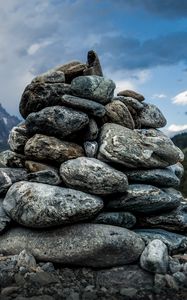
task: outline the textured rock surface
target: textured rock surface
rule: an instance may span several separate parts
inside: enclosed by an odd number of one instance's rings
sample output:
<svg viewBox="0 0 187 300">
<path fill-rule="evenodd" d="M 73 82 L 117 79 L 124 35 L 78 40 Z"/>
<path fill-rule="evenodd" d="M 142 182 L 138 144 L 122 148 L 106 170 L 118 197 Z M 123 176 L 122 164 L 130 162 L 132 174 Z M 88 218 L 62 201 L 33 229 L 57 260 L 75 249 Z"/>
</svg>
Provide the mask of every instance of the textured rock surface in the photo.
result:
<svg viewBox="0 0 187 300">
<path fill-rule="evenodd" d="M 121 91 L 116 95 L 120 96 L 131 97 L 137 99 L 137 100 L 142 101 L 144 100 L 144 96 L 134 91 L 130 90 L 125 90 Z"/>
<path fill-rule="evenodd" d="M 89 120 L 88 116 L 85 113 L 77 111 L 73 109 L 61 106 L 54 106 L 45 108 L 38 112 L 29 114 L 25 121 L 27 129 L 30 134 L 41 133 L 58 137 L 63 138 L 73 133 L 82 129 L 88 124 Z"/>
<path fill-rule="evenodd" d="M 25 156 L 21 154 L 18 154 L 14 152 L 9 150 L 6 150 L 0 153 L 0 165 L 6 167 L 19 168 L 23 168 L 24 166 L 25 160 Z"/>
<path fill-rule="evenodd" d="M 122 102 L 130 109 L 130 108 L 135 110 L 137 112 L 141 111 L 144 107 L 144 104 L 139 101 L 136 99 L 131 97 L 118 96 L 116 97 L 115 98 L 114 96 L 113 101 L 118 100 Z"/>
<path fill-rule="evenodd" d="M 154 105 L 152 104 L 144 104 L 144 108 L 140 111 L 138 117 L 142 128 L 160 128 L 165 126 L 167 122 L 161 111 Z"/>
<path fill-rule="evenodd" d="M 25 180 L 27 180 L 27 173 L 24 169 L 20 168 L 0 168 L 0 193 L 6 193 L 6 192 L 12 184 L 18 181 Z"/>
<path fill-rule="evenodd" d="M 115 85 L 113 81 L 99 76 L 93 75 L 91 76 L 81 76 L 74 79 L 71 84 L 71 93 L 76 96 L 80 96 L 80 97 L 93 100 L 100 103 L 104 104 L 108 103 L 112 99 L 115 87 Z"/>
<path fill-rule="evenodd" d="M 117 192 L 123 192 L 127 190 L 128 184 L 127 178 L 125 174 L 121 172 L 116 170 L 105 163 L 99 161 L 99 160 L 92 158 L 81 157 L 76 159 L 70 160 L 62 164 L 60 168 L 60 174 L 64 183 L 69 187 L 70 187 L 84 191 L 87 191 L 94 194 L 109 194 Z"/>
<path fill-rule="evenodd" d="M 99 130 L 98 126 L 95 120 L 91 118 L 89 121 L 89 123 L 86 129 L 87 129 L 85 134 L 84 137 L 85 141 L 92 141 L 96 140 L 98 136 Z"/>
<path fill-rule="evenodd" d="M 86 141 L 84 144 L 84 148 L 86 156 L 91 158 L 95 158 L 97 154 L 98 148 L 98 143 L 95 141 Z"/>
<path fill-rule="evenodd" d="M 65 77 L 65 82 L 67 83 L 71 83 L 71 82 L 74 78 L 78 76 L 82 76 L 84 71 L 87 67 L 86 64 L 83 63 L 78 61 L 72 61 L 68 63 L 67 63 L 56 68 L 56 70 L 61 71 L 64 73 Z"/>
<path fill-rule="evenodd" d="M 26 143 L 28 140 L 27 132 L 25 126 L 26 125 L 21 125 L 23 126 L 19 126 L 13 127 L 11 131 L 10 132 L 8 139 L 8 143 L 10 147 L 11 150 L 18 153 L 24 153 L 24 147 Z"/>
<path fill-rule="evenodd" d="M 183 154 L 181 150 L 174 145 L 170 139 L 159 131 L 153 129 L 145 130 L 131 130 L 116 124 L 110 123 L 106 123 L 102 128 L 100 136 L 100 145 L 99 149 L 98 158 L 104 161 L 109 161 L 124 165 L 128 168 L 134 169 L 139 168 L 153 168 L 166 167 L 175 163 L 183 159 Z"/>
<path fill-rule="evenodd" d="M 57 169 L 54 167 L 50 165 L 46 164 L 33 161 L 29 160 L 28 160 L 26 161 L 25 162 L 25 167 L 28 171 L 29 172 L 39 172 L 45 170 L 53 170 L 57 172 Z"/>
<path fill-rule="evenodd" d="M 169 259 L 167 247 L 163 242 L 158 239 L 154 239 L 156 240 L 151 241 L 145 248 L 141 255 L 140 260 L 140 264 L 143 269 L 149 271 L 149 272 L 165 274 L 168 270 Z"/>
<path fill-rule="evenodd" d="M 169 167 L 175 174 L 180 180 L 183 176 L 184 174 L 184 169 L 183 165 L 179 162 L 179 163 L 173 165 Z"/>
<path fill-rule="evenodd" d="M 75 158 L 77 157 L 84 156 L 84 153 L 82 147 L 76 144 L 62 141 L 54 137 L 42 135 L 40 134 L 36 134 L 30 139 L 28 141 L 25 146 L 25 155 L 29 158 L 30 158 L 43 161 L 53 161 L 59 164 L 69 159 Z"/>
<path fill-rule="evenodd" d="M 136 223 L 136 217 L 132 214 L 128 212 L 102 212 L 92 221 L 95 223 L 102 224 L 106 224 L 118 226 L 126 228 L 132 228 Z"/>
<path fill-rule="evenodd" d="M 64 83 L 65 81 L 65 77 L 64 72 L 57 70 L 54 69 L 50 70 L 40 75 L 39 75 L 32 80 L 32 83 L 37 83 L 35 82 L 44 83 Z"/>
<path fill-rule="evenodd" d="M 7 214 L 15 221 L 22 225 L 29 227 L 42 228 L 65 224 L 72 223 L 82 220 L 88 219 L 92 217 L 101 210 L 103 206 L 103 202 L 100 198 L 81 192 L 69 189 L 43 184 L 42 183 L 26 182 L 21 181 L 21 182 L 16 183 L 9 189 L 3 202 L 3 206 Z"/>
<path fill-rule="evenodd" d="M 86 75 L 94 75 L 103 76 L 102 68 L 97 54 L 95 51 L 91 50 L 89 52 L 88 50 L 87 59 L 87 68 L 84 70 L 83 74 Z"/>
<path fill-rule="evenodd" d="M 31 173 L 27 175 L 27 179 L 32 182 L 45 183 L 45 184 L 54 185 L 59 185 L 61 182 L 61 180 L 57 172 L 57 171 L 50 169 L 42 170 L 37 172 Z"/>
<path fill-rule="evenodd" d="M 0 199 L 0 233 L 2 234 L 6 228 L 7 228 L 11 221 L 10 217 L 7 215 L 3 207 L 3 199 Z"/>
<path fill-rule="evenodd" d="M 114 209 L 146 214 L 163 212 L 164 211 L 171 210 L 178 207 L 183 198 L 181 193 L 172 189 L 164 189 L 162 190 L 154 186 L 149 185 L 137 184 L 133 184 L 128 187 L 127 193 L 119 197 L 116 196 L 111 200 L 107 203 L 107 209 Z"/>
<path fill-rule="evenodd" d="M 118 100 L 115 101 L 113 101 L 105 106 L 106 112 L 106 114 L 108 118 L 108 122 L 113 123 L 115 123 L 131 129 L 135 129 L 135 125 L 132 117 L 128 109 L 124 103 Z"/>
<path fill-rule="evenodd" d="M 136 261 L 139 257 L 144 249 L 144 243 L 138 235 L 126 229 L 115 226 L 95 224 L 79 224 L 57 229 L 45 231 L 39 230 L 31 230 L 19 227 L 11 230 L 0 237 L 0 253 L 7 255 L 12 255 L 19 254 L 23 249 L 27 248 L 27 251 L 31 252 L 37 260 L 61 263 L 64 265 L 71 265 L 97 267 L 107 267 L 128 264 Z"/>
</svg>

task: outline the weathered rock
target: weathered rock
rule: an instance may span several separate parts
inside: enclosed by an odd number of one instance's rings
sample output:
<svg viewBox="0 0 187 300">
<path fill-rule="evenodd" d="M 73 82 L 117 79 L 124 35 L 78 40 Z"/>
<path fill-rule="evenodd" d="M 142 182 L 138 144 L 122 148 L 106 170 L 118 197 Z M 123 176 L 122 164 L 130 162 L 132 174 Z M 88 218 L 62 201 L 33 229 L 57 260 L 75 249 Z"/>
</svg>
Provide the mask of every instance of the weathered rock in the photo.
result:
<svg viewBox="0 0 187 300">
<path fill-rule="evenodd" d="M 94 75 L 103 76 L 103 74 L 100 62 L 98 56 L 96 52 L 92 50 L 90 50 L 89 52 L 88 50 L 87 59 L 87 67 L 83 72 L 83 73 L 85 76 L 88 75 Z"/>
<path fill-rule="evenodd" d="M 19 108 L 21 115 L 25 118 L 31 113 L 39 111 L 44 108 L 47 107 L 59 105 L 61 104 L 61 98 L 64 94 L 68 94 L 70 91 L 70 86 L 66 84 L 60 83 L 47 83 L 35 82 L 37 83 L 32 83 L 27 86 L 24 91 L 21 99 Z"/>
<path fill-rule="evenodd" d="M 20 267 L 24 267 L 28 270 L 34 268 L 32 269 L 36 269 L 37 266 L 36 261 L 34 257 L 30 252 L 29 254 L 26 250 L 22 250 L 24 251 L 21 251 L 21 254 L 20 252 L 17 258 L 17 266 Z"/>
<path fill-rule="evenodd" d="M 115 86 L 114 82 L 112 80 L 99 76 L 94 75 L 90 76 L 81 76 L 74 79 L 73 80 L 71 84 L 71 93 L 76 96 L 80 96 L 80 97 L 93 100 L 102 104 L 106 104 L 111 101 L 114 92 Z"/>
<path fill-rule="evenodd" d="M 96 140 L 98 136 L 99 130 L 98 126 L 95 120 L 94 119 L 90 119 L 89 122 L 89 123 L 86 129 L 87 129 L 85 134 L 84 137 L 85 141 L 92 141 Z"/>
<path fill-rule="evenodd" d="M 25 160 L 25 156 L 21 154 L 19 154 L 9 150 L 6 150 L 0 153 L 0 165 L 4 167 L 21 168 L 25 167 L 24 166 Z"/>
<path fill-rule="evenodd" d="M 105 106 L 106 112 L 106 114 L 108 118 L 108 122 L 115 123 L 131 129 L 135 129 L 135 125 L 132 117 L 128 109 L 124 103 L 118 100 L 114 101 L 113 101 Z"/>
<path fill-rule="evenodd" d="M 67 106 L 83 111 L 92 116 L 101 117 L 105 115 L 105 107 L 101 104 L 97 102 L 90 100 L 74 96 L 68 95 L 63 95 L 61 99 L 61 104 Z"/>
<path fill-rule="evenodd" d="M 179 259 L 171 257 L 169 259 L 169 270 L 171 274 L 181 271 L 182 267 L 182 266 L 179 261 Z"/>
<path fill-rule="evenodd" d="M 72 61 L 56 68 L 57 71 L 62 71 L 64 73 L 65 77 L 65 82 L 67 83 L 71 83 L 71 82 L 74 78 L 78 76 L 82 76 L 84 72 L 84 71 L 87 67 L 87 65 L 78 61 Z"/>
<path fill-rule="evenodd" d="M 130 169 L 145 168 L 162 168 L 176 163 L 184 158 L 182 151 L 174 145 L 172 141 L 166 136 L 158 130 L 151 129 L 147 130 L 131 130 L 120 125 L 115 124 L 111 123 L 106 123 L 102 128 L 100 136 L 100 145 L 98 155 L 98 159 L 105 161 L 109 161 L 121 164 Z"/>
<path fill-rule="evenodd" d="M 113 101 L 118 100 L 124 103 L 128 108 L 128 109 L 132 109 L 131 108 L 135 110 L 135 112 L 139 112 L 140 111 L 144 108 L 144 104 L 137 100 L 137 99 L 130 97 L 118 96 L 116 97 L 115 97 L 112 99 Z"/>
<path fill-rule="evenodd" d="M 131 97 L 137 99 L 137 100 L 142 101 L 145 99 L 144 96 L 134 91 L 130 90 L 124 90 L 120 92 L 116 95 L 120 96 Z"/>
<path fill-rule="evenodd" d="M 10 147 L 11 150 L 18 153 L 24 153 L 24 147 L 29 138 L 28 139 L 27 131 L 25 125 L 26 124 L 21 124 L 23 125 L 13 127 L 11 131 L 10 132 L 8 139 L 8 143 Z"/>
<path fill-rule="evenodd" d="M 156 228 L 162 228 L 167 230 L 180 231 L 186 231 L 187 227 L 187 205 L 185 204 L 181 204 L 178 208 L 171 211 L 172 212 L 162 213 L 164 214 L 153 216 L 155 215 L 150 215 L 145 217 L 141 217 L 139 218 L 139 222 L 141 225 L 142 226 Z"/>
<path fill-rule="evenodd" d="M 128 264 L 137 261 L 144 248 L 144 243 L 138 235 L 127 229 L 115 226 L 96 224 L 78 224 L 51 230 L 31 230 L 19 227 L 12 229 L 0 237 L 0 253 L 7 255 L 18 254 L 25 248 L 39 261 L 49 261 L 66 265 L 80 266 L 101 267 L 107 267 Z"/>
<path fill-rule="evenodd" d="M 93 222 L 95 223 L 102 224 L 106 224 L 123 227 L 126 228 L 132 228 L 136 223 L 136 217 L 132 214 L 128 212 L 102 212 L 95 218 L 94 218 Z"/>
<path fill-rule="evenodd" d="M 76 111 L 73 109 L 61 106 L 53 106 L 45 108 L 38 112 L 29 114 L 25 122 L 29 133 L 33 134 L 37 133 L 41 133 L 59 137 L 63 138 L 69 135 L 82 129 L 88 124 L 89 120 L 88 116 L 82 112 Z"/>
<path fill-rule="evenodd" d="M 53 69 L 52 69 L 48 71 L 35 77 L 32 81 L 32 83 L 37 83 L 35 82 L 40 83 L 65 83 L 65 76 L 63 72 L 59 70 Z"/>
<path fill-rule="evenodd" d="M 109 194 L 117 192 L 123 192 L 127 190 L 128 184 L 127 178 L 125 174 L 121 172 L 116 170 L 108 165 L 96 159 L 92 158 L 81 157 L 76 159 L 70 160 L 62 164 L 60 168 L 60 174 L 64 183 L 69 187 L 70 187 L 84 191 L 87 191 L 94 194 Z"/>
<path fill-rule="evenodd" d="M 135 183 L 142 183 L 155 185 L 167 187 L 175 187 L 180 185 L 180 180 L 176 175 L 176 174 L 170 165 L 169 167 L 162 169 L 139 170 L 124 171 L 127 176 L 130 182 Z"/>
<path fill-rule="evenodd" d="M 31 158 L 36 160 L 47 161 L 53 161 L 59 164 L 69 159 L 78 158 L 76 157 L 84 156 L 84 153 L 82 147 L 74 143 L 73 143 L 62 141 L 54 137 L 42 135 L 40 134 L 36 134 L 30 139 L 28 141 L 25 146 L 25 154 L 27 158 Z"/>
<path fill-rule="evenodd" d="M 167 122 L 161 111 L 154 105 L 152 104 L 144 104 L 144 108 L 140 111 L 138 117 L 142 128 L 160 128 L 165 126 Z"/>
<path fill-rule="evenodd" d="M 6 192 L 12 184 L 18 181 L 25 180 L 27 179 L 27 173 L 24 169 L 20 168 L 0 168 L 0 193 L 6 193 Z"/>
<path fill-rule="evenodd" d="M 25 162 L 25 168 L 30 172 L 37 172 L 45 170 L 53 170 L 57 172 L 57 168 L 54 167 L 50 165 L 46 164 L 33 161 L 28 160 L 26 161 Z"/>
<path fill-rule="evenodd" d="M 61 182 L 61 180 L 57 172 L 57 171 L 50 169 L 46 170 L 42 170 L 37 172 L 31 173 L 27 175 L 27 179 L 31 182 L 35 182 L 47 184 L 52 185 L 59 185 Z"/>
<path fill-rule="evenodd" d="M 10 217 L 8 216 L 3 207 L 3 199 L 0 199 L 0 234 L 2 234 L 6 228 L 7 228 L 11 221 Z"/>
<path fill-rule="evenodd" d="M 180 179 L 182 179 L 184 173 L 184 169 L 183 165 L 179 162 L 171 166 L 168 167 L 175 173 L 175 175 Z"/>
<path fill-rule="evenodd" d="M 166 274 L 168 270 L 169 259 L 167 247 L 161 240 L 157 239 L 156 239 L 152 241 L 145 247 L 145 248 L 141 255 L 140 260 L 140 264 L 143 269 L 150 272 L 157 273 Z"/>
<path fill-rule="evenodd" d="M 16 183 L 9 189 L 3 202 L 3 206 L 7 214 L 15 221 L 24 226 L 36 228 L 42 228 L 72 223 L 91 218 L 103 208 L 103 202 L 100 198 L 81 192 L 69 189 L 49 185 L 40 183 L 22 181 L 17 183 Z"/>
<path fill-rule="evenodd" d="M 95 158 L 97 154 L 98 148 L 98 143 L 95 141 L 88 141 L 84 142 L 84 148 L 86 156 L 91 158 Z"/>
<path fill-rule="evenodd" d="M 180 234 L 175 233 L 171 232 L 161 229 L 135 229 L 134 231 L 139 235 L 143 238 L 142 239 L 146 242 L 146 244 L 155 239 L 159 239 L 160 240 L 167 245 L 168 249 L 169 249 L 170 253 L 180 253 L 186 251 L 187 247 L 187 237 Z"/>
</svg>

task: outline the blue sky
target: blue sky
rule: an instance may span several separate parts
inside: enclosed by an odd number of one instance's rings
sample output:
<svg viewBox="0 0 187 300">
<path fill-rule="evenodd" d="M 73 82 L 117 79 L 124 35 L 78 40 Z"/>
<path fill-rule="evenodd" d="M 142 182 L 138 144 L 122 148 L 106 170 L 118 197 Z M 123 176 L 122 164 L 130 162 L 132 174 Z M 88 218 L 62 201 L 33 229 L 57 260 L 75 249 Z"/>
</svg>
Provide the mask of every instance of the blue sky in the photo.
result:
<svg viewBox="0 0 187 300">
<path fill-rule="evenodd" d="M 0 90 L 0 100 L 5 108 L 11 113 L 19 116 L 18 107 L 22 92 L 25 87 L 32 79 L 36 75 L 43 72 L 52 67 L 76 59 L 85 62 L 88 49 L 93 49 L 98 52 L 103 68 L 104 74 L 115 81 L 117 87 L 116 92 L 123 89 L 133 89 L 143 94 L 148 102 L 154 103 L 162 110 L 168 121 L 165 131 L 172 135 L 181 130 L 187 130 L 187 4 L 187 0 L 35 0 L 29 1 L 19 0 L 0 1 L 0 79 L 1 83 Z"/>
</svg>

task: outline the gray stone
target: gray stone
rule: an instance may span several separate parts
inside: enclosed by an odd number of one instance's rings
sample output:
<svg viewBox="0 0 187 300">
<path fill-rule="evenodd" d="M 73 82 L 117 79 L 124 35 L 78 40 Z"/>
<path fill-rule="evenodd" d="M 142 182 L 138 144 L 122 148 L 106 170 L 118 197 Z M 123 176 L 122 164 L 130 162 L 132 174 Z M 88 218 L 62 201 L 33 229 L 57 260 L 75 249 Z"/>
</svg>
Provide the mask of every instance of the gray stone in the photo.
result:
<svg viewBox="0 0 187 300">
<path fill-rule="evenodd" d="M 88 126 L 87 124 L 86 132 L 84 136 L 85 141 L 92 141 L 96 140 L 98 136 L 99 130 L 98 126 L 95 120 L 94 119 L 90 119 L 89 122 Z"/>
<path fill-rule="evenodd" d="M 31 173 L 27 175 L 27 177 L 28 181 L 32 182 L 36 182 L 41 183 L 52 185 L 59 185 L 61 182 L 61 180 L 57 172 L 58 171 L 47 169 L 49 170 L 43 170 L 36 172 Z"/>
<path fill-rule="evenodd" d="M 169 270 L 171 274 L 175 273 L 181 270 L 182 266 L 179 261 L 179 259 L 171 257 L 170 256 L 169 263 Z"/>
<path fill-rule="evenodd" d="M 10 186 L 14 183 L 18 181 L 25 180 L 27 180 L 27 173 L 24 169 L 20 168 L 0 168 L 0 194 L 5 193 L 6 193 Z"/>
<path fill-rule="evenodd" d="M 51 165 L 46 164 L 37 162 L 36 161 L 26 160 L 25 163 L 25 168 L 30 172 L 39 172 L 45 170 L 50 170 L 58 172 L 58 169 Z"/>
<path fill-rule="evenodd" d="M 39 111 L 44 108 L 47 107 L 59 105 L 61 104 L 61 98 L 64 94 L 68 94 L 70 91 L 70 87 L 68 84 L 58 83 L 47 83 L 35 82 L 37 83 L 32 83 L 27 86 L 24 91 L 20 102 L 19 108 L 21 115 L 25 118 L 31 113 Z"/>
<path fill-rule="evenodd" d="M 180 180 L 177 176 L 173 169 L 169 166 L 169 167 L 162 169 L 139 170 L 124 171 L 127 176 L 130 182 L 135 183 L 142 183 L 155 185 L 167 187 L 175 187 L 180 185 Z"/>
<path fill-rule="evenodd" d="M 144 104 L 144 108 L 139 112 L 138 117 L 142 128 L 160 128 L 165 126 L 167 122 L 161 111 L 154 105 L 152 104 Z"/>
<path fill-rule="evenodd" d="M 135 110 L 137 112 L 141 111 L 144 107 L 144 104 L 139 101 L 136 99 L 131 97 L 117 96 L 118 97 L 114 97 L 113 100 L 113 101 L 118 100 L 124 103 L 128 108 L 128 109 L 132 109 L 131 108 Z"/>
<path fill-rule="evenodd" d="M 35 82 L 40 83 L 65 83 L 65 77 L 64 72 L 58 70 L 52 69 L 48 71 L 35 77 L 32 81 L 32 83 L 37 83 Z"/>
<path fill-rule="evenodd" d="M 64 95 L 61 99 L 61 104 L 67 106 L 83 111 L 92 116 L 99 117 L 103 117 L 105 114 L 105 107 L 101 104 L 97 102 L 90 100 L 74 96 L 68 95 Z"/>
<path fill-rule="evenodd" d="M 110 200 L 108 201 L 107 206 L 108 209 L 122 210 L 127 211 L 146 214 L 150 215 L 150 213 L 156 213 L 171 210 L 178 207 L 180 203 L 183 198 L 181 193 L 172 189 L 160 189 L 154 186 L 141 184 L 133 184 L 128 187 L 127 191 L 124 195 L 120 196 L 115 196 Z"/>
<path fill-rule="evenodd" d="M 179 179 L 183 179 L 182 178 L 184 174 L 184 169 L 183 165 L 179 162 L 175 164 L 168 167 L 175 173 L 175 174 Z"/>
<path fill-rule="evenodd" d="M 40 134 L 36 134 L 30 139 L 28 141 L 25 146 L 25 154 L 27 158 L 44 161 L 55 162 L 59 164 L 69 159 L 72 159 L 77 157 L 84 156 L 84 152 L 81 146 L 77 145 L 78 144 L 62 141 L 54 137 L 42 135 Z"/>
<path fill-rule="evenodd" d="M 11 221 L 10 217 L 7 214 L 3 207 L 3 199 L 0 199 L 0 233 L 2 234 L 4 231 L 9 225 Z"/>
<path fill-rule="evenodd" d="M 128 212 L 102 212 L 92 221 L 95 223 L 102 224 L 106 224 L 123 227 L 126 228 L 132 228 L 136 223 L 136 217 L 132 214 Z"/>
<path fill-rule="evenodd" d="M 168 253 L 167 247 L 161 240 L 157 239 L 151 241 L 145 248 L 141 255 L 140 260 L 140 264 L 143 269 L 147 271 L 155 273 L 159 273 L 163 274 L 167 273 L 168 269 L 169 258 Z"/>
<path fill-rule="evenodd" d="M 120 125 L 115 124 L 111 123 L 107 123 L 102 127 L 100 135 L 100 145 L 98 155 L 98 159 L 104 161 L 108 161 L 124 165 L 125 167 L 130 169 L 145 168 L 163 168 L 176 163 L 177 162 L 183 160 L 184 156 L 181 150 L 175 146 L 169 138 L 159 131 L 154 129 L 144 130 L 131 130 Z"/>
<path fill-rule="evenodd" d="M 33 134 L 38 133 L 50 135 L 60 137 L 58 138 L 63 138 L 67 136 L 84 128 L 88 124 L 89 120 L 88 116 L 85 113 L 77 111 L 73 109 L 61 106 L 53 106 L 45 108 L 38 112 L 29 114 L 29 115 L 26 119 L 25 123 L 29 133 L 33 135 Z"/>
<path fill-rule="evenodd" d="M 120 96 L 131 97 L 140 101 L 143 101 L 145 99 L 144 96 L 134 91 L 130 90 L 124 90 L 122 91 L 121 91 L 116 95 Z"/>
<path fill-rule="evenodd" d="M 37 266 L 36 261 L 34 257 L 31 253 L 29 253 L 25 250 L 24 250 L 20 252 L 17 258 L 17 266 L 20 267 L 24 267 L 28 269 L 36 269 Z"/>
<path fill-rule="evenodd" d="M 87 67 L 83 72 L 84 75 L 94 75 L 103 76 L 103 74 L 100 62 L 98 56 L 96 52 L 92 50 L 90 50 L 89 52 L 88 50 L 87 59 Z"/>
<path fill-rule="evenodd" d="M 9 150 L 6 150 L 0 153 L 0 166 L 3 167 L 21 168 L 23 168 L 25 163 L 25 156 L 21 154 L 19 154 Z"/>
<path fill-rule="evenodd" d="M 98 143 L 95 141 L 88 141 L 84 142 L 84 148 L 86 156 L 92 158 L 96 157 L 96 156 L 98 149 Z"/>
<path fill-rule="evenodd" d="M 13 127 L 11 131 L 10 132 L 8 139 L 8 143 L 10 147 L 11 150 L 18 153 L 24 153 L 24 147 L 29 138 L 28 139 L 27 131 L 25 127 L 25 125 L 21 125 L 23 126 L 17 126 Z"/>
<path fill-rule="evenodd" d="M 182 285 L 187 286 L 187 279 L 184 273 L 182 272 L 177 272 L 173 274 L 173 276 L 176 281 L 179 285 Z"/>
<path fill-rule="evenodd" d="M 56 68 L 57 71 L 62 71 L 64 73 L 65 77 L 65 82 L 67 83 L 71 83 L 72 80 L 78 76 L 82 76 L 84 72 L 84 71 L 87 67 L 87 65 L 81 62 L 77 61 L 72 61 L 68 63 L 67 63 Z"/>
<path fill-rule="evenodd" d="M 81 157 L 76 159 L 70 160 L 62 164 L 60 168 L 60 174 L 63 181 L 67 186 L 73 188 L 78 189 L 83 191 L 87 191 L 94 194 L 101 194 L 105 195 L 117 192 L 123 192 L 127 190 L 128 184 L 127 178 L 125 174 L 121 172 L 116 170 L 105 163 L 99 161 L 99 160 L 92 158 Z"/>
<path fill-rule="evenodd" d="M 187 237 L 180 234 L 175 233 L 160 229 L 135 229 L 134 231 L 139 235 L 141 236 L 143 240 L 147 243 L 155 239 L 159 239 L 160 240 L 166 244 L 170 253 L 179 253 L 184 252 L 187 248 Z"/>
<path fill-rule="evenodd" d="M 71 93 L 76 96 L 80 96 L 80 97 L 93 100 L 102 104 L 106 104 L 111 101 L 114 92 L 115 86 L 114 82 L 112 80 L 102 77 L 94 75 L 90 76 L 81 76 L 74 79 L 71 83 Z"/>
<path fill-rule="evenodd" d="M 81 192 L 69 189 L 49 185 L 40 183 L 22 181 L 12 185 L 12 186 L 7 193 L 3 202 L 3 206 L 7 214 L 15 221 L 24 226 L 36 228 L 42 228 L 72 223 L 91 218 L 103 208 L 103 202 L 100 198 Z"/>
<path fill-rule="evenodd" d="M 97 267 L 102 268 L 127 264 L 137 261 L 144 248 L 144 243 L 138 235 L 127 229 L 115 226 L 96 224 L 77 224 L 70 226 L 47 230 L 31 230 L 21 227 L 13 228 L 9 231 L 0 237 L 0 253 L 7 255 L 19 254 L 23 249 L 27 248 L 27 251 L 31 252 L 38 261 L 49 261 L 55 263 L 60 263 L 64 265 L 83 266 Z"/>
<path fill-rule="evenodd" d="M 106 114 L 108 118 L 108 122 L 111 123 L 115 123 L 131 129 L 135 129 L 135 125 L 132 117 L 126 105 L 122 102 L 118 100 L 115 101 L 113 101 L 105 106 L 106 112 Z"/>
</svg>

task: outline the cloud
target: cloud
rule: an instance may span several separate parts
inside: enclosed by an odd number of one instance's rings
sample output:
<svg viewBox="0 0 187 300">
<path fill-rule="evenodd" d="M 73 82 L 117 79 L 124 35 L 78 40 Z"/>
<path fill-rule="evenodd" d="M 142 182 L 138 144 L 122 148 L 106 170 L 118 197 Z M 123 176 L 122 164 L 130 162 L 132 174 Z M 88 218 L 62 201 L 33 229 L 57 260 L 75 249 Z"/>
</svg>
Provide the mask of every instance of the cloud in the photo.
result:
<svg viewBox="0 0 187 300">
<path fill-rule="evenodd" d="M 163 94 L 153 94 L 152 97 L 154 99 L 162 99 L 167 98 L 167 95 Z"/>
<path fill-rule="evenodd" d="M 187 105 L 187 90 L 185 91 L 184 91 L 178 94 L 174 97 L 172 99 L 174 104 L 183 105 Z"/>
<path fill-rule="evenodd" d="M 181 125 L 173 124 L 171 125 L 166 129 L 170 132 L 173 133 L 184 131 L 187 130 L 187 124 Z"/>
</svg>

